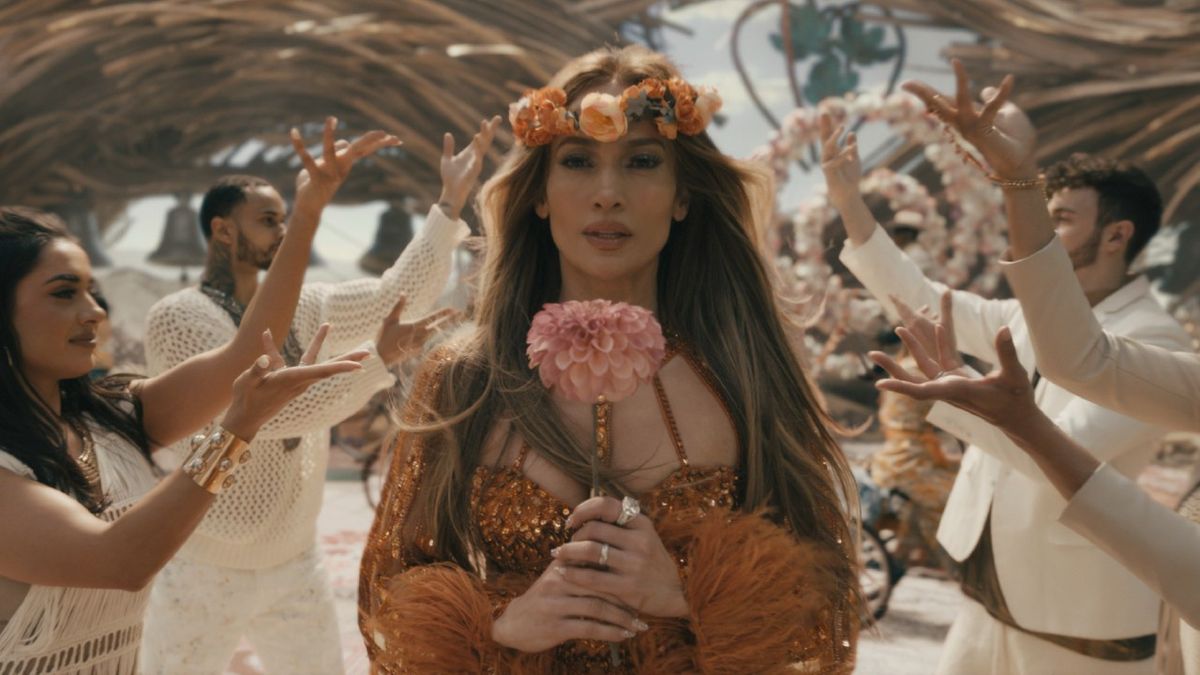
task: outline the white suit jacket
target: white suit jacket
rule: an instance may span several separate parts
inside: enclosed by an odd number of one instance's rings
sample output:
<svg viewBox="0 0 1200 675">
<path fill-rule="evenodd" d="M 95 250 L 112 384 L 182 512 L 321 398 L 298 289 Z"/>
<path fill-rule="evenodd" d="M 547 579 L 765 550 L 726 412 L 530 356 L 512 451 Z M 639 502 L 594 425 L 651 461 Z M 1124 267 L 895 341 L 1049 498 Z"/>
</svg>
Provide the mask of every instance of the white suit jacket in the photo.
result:
<svg viewBox="0 0 1200 675">
<path fill-rule="evenodd" d="M 1015 448 L 998 429 L 973 416 L 943 403 L 930 412 L 930 421 L 970 443 L 944 512 L 937 536 L 951 557 L 962 561 L 975 549 L 990 512 L 996 570 L 1007 605 L 1018 624 L 1029 630 L 1096 639 L 1120 639 L 1155 633 L 1159 600 L 1150 589 L 1099 548 L 1057 521 L 1066 503 L 1027 456 Z M 1125 475 L 1134 475 L 1150 461 L 1165 430 L 1119 415 L 1079 398 L 1043 378 L 1034 391 L 1038 406 L 1069 436 Z M 938 307 L 944 286 L 928 281 L 879 227 L 867 242 L 856 248 L 847 242 L 840 259 L 887 308 L 894 311 L 888 295 L 892 293 L 913 307 Z M 1033 351 L 1019 303 L 1015 300 L 988 300 L 967 292 L 953 292 L 956 340 L 959 350 L 995 364 L 994 338 L 1001 326 L 1009 326 L 1019 358 L 1031 375 L 1035 368 Z M 1125 285 L 1094 308 L 1094 316 L 1107 331 L 1171 349 L 1186 348 L 1188 334 L 1150 297 L 1148 281 L 1141 277 Z"/>
</svg>

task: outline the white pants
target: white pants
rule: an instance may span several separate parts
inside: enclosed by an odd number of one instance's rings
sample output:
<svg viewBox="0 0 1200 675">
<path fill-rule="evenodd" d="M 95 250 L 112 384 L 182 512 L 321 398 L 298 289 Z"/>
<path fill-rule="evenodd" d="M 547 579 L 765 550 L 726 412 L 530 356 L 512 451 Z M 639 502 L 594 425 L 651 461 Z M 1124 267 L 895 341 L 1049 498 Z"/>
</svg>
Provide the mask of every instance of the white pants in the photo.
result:
<svg viewBox="0 0 1200 675">
<path fill-rule="evenodd" d="M 343 671 L 340 638 L 333 601 L 319 552 L 315 549 L 276 567 L 259 570 L 243 570 L 199 564 L 177 559 L 170 562 L 159 574 L 152 591 L 144 631 L 140 671 L 146 675 L 218 675 L 224 673 L 242 636 L 249 640 L 270 675 L 340 675 Z"/>
<path fill-rule="evenodd" d="M 945 641 L 937 671 L 938 675 L 1152 675 L 1154 670 L 1153 658 L 1130 662 L 1107 661 L 1082 655 L 1010 627 L 996 620 L 977 602 L 965 597 L 959 613 L 952 625 Z"/>
</svg>

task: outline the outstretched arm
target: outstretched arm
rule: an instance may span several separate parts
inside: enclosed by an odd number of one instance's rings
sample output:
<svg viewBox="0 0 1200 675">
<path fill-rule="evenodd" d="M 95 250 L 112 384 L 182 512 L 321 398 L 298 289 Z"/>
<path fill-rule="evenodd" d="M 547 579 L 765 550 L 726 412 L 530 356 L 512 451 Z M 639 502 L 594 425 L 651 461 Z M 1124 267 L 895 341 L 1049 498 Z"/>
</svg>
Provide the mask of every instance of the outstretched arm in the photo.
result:
<svg viewBox="0 0 1200 675">
<path fill-rule="evenodd" d="M 1034 159 L 1037 135 L 1025 114 L 1008 100 L 1014 82 L 1009 75 L 998 88 L 984 88 L 982 108 L 971 101 L 965 68 L 955 60 L 957 82 L 954 102 L 923 83 L 908 83 L 904 86 L 922 99 L 933 113 L 958 130 L 987 159 L 999 181 L 1029 186 L 1005 189 L 1004 194 L 1010 233 L 1010 261 L 1001 264 L 1025 316 L 1042 376 L 1071 392 L 1106 407 L 1150 423 L 1177 429 L 1200 430 L 1200 357 L 1192 353 L 1176 353 L 1105 332 L 1096 319 L 1076 279 L 1069 258 L 1057 238 L 1044 201 L 1043 187 L 1032 180 L 1038 176 Z"/>
<path fill-rule="evenodd" d="M 828 116 L 822 115 L 820 123 L 823 136 L 822 161 L 830 200 L 842 215 L 849 236 L 839 258 L 856 277 L 894 316 L 899 313 L 895 300 L 917 307 L 934 306 L 947 287 L 928 279 L 917 265 L 901 251 L 874 220 L 859 191 L 861 168 L 854 133 L 841 142 L 842 126 L 834 130 Z M 953 300 L 957 313 L 970 320 L 959 322 L 957 338 L 964 351 L 987 361 L 994 360 L 991 336 L 1015 317 L 1018 306 L 1013 302 L 987 300 L 972 293 L 953 291 Z"/>
<path fill-rule="evenodd" d="M 1200 527 L 1154 501 L 1133 482 L 1110 466 L 1103 464 L 1065 433 L 1034 405 L 1032 391 L 1006 330 L 997 335 L 998 369 L 982 378 L 965 370 L 952 358 L 940 339 L 937 358 L 930 356 L 929 343 L 916 333 L 908 332 L 906 342 L 917 347 L 918 364 L 924 375 L 909 372 L 882 353 L 874 352 L 872 358 L 890 372 L 892 378 L 876 384 L 881 388 L 917 398 L 942 400 L 997 425 L 1023 451 L 1028 455 L 1067 502 L 1060 521 L 1107 552 L 1179 610 L 1187 623 L 1200 628 L 1200 585 L 1180 582 L 1191 578 L 1200 559 Z"/>
<path fill-rule="evenodd" d="M 330 117 L 325 124 L 323 157 L 314 160 L 306 150 L 298 132 L 292 129 L 292 142 L 305 167 L 297 179 L 297 192 L 289 230 L 261 286 L 246 311 L 235 337 L 227 344 L 191 358 L 163 373 L 135 383 L 135 393 L 141 398 L 145 431 L 156 445 L 167 446 L 207 423 L 228 406 L 231 394 L 230 384 L 261 352 L 258 342 L 261 332 L 270 330 L 279 345 L 287 334 L 298 299 L 314 236 L 322 212 L 346 178 L 354 163 L 382 148 L 399 145 L 399 139 L 380 131 L 372 131 L 339 149 L 335 148 L 334 131 L 337 121 Z"/>
<path fill-rule="evenodd" d="M 466 200 L 476 184 L 500 121 L 497 117 L 480 123 L 480 129 L 466 147 L 456 154 L 453 136 L 448 133 L 444 137 L 441 163 L 442 191 L 438 203 L 432 207 L 421 232 L 405 249 L 397 261 L 379 279 L 369 278 L 357 279 L 337 284 L 312 284 L 305 291 L 318 294 L 319 302 L 313 304 L 314 312 L 297 316 L 297 325 L 312 326 L 326 321 L 336 326 L 329 343 L 336 350 L 348 348 L 372 337 L 380 323 L 401 296 L 407 299 L 402 319 L 406 321 L 414 320 L 431 310 L 444 290 L 452 267 L 452 251 L 470 231 L 459 218 Z M 301 312 L 307 312 L 303 303 Z"/>
<path fill-rule="evenodd" d="M 34 480 L 31 472 L 5 461 L 0 472 L 0 565 L 0 577 L 37 585 L 138 590 L 144 587 L 182 545 L 206 513 L 215 496 L 180 468 L 154 487 L 140 501 L 111 522 L 97 518 L 72 497 Z M 292 398 L 320 379 L 358 369 L 359 354 L 313 366 L 312 362 L 325 331 L 320 331 L 299 366 L 285 369 L 268 332 L 262 334 L 259 359 L 231 385 L 233 401 L 221 424 L 228 432 L 247 442 L 253 439 L 259 427 Z"/>
<path fill-rule="evenodd" d="M 848 238 L 854 246 L 861 246 L 871 237 L 878 225 L 866 204 L 861 193 L 862 168 L 855 133 L 846 134 L 844 124 L 834 127 L 829 115 L 821 114 L 818 121 L 822 142 L 822 169 L 826 179 L 827 194 L 830 202 L 841 214 Z"/>
<path fill-rule="evenodd" d="M 406 301 L 402 296 L 381 324 L 374 342 L 366 342 L 359 346 L 370 354 L 362 362 L 362 370 L 337 376 L 318 383 L 293 400 L 259 430 L 259 437 L 279 439 L 300 436 L 329 428 L 360 410 L 378 391 L 395 383 L 395 378 L 389 371 L 390 367 L 418 353 L 426 342 L 445 322 L 456 315 L 455 309 L 439 310 L 414 321 L 400 321 Z"/>
<path fill-rule="evenodd" d="M 1015 258 L 1022 258 L 1041 249 L 1056 235 L 1046 206 L 1044 184 L 1040 181 L 1036 158 L 1036 131 L 1026 114 L 1009 101 L 1014 82 L 1012 75 L 1006 76 L 999 86 L 984 88 L 979 104 L 972 100 L 967 73 L 962 63 L 955 58 L 952 62 L 956 77 L 956 90 L 953 100 L 922 82 L 906 82 L 904 88 L 922 99 L 932 114 L 957 131 L 982 154 L 994 172 L 990 177 L 1003 188 L 1012 254 Z"/>
</svg>

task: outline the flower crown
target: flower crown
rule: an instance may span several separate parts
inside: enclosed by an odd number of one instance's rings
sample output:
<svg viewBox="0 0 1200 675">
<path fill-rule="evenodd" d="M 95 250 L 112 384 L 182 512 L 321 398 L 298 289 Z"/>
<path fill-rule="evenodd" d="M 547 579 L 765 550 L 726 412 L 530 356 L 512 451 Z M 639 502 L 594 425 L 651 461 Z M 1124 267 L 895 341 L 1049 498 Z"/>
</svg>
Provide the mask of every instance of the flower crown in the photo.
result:
<svg viewBox="0 0 1200 675">
<path fill-rule="evenodd" d="M 509 106 L 509 118 L 516 138 L 529 148 L 551 143 L 554 137 L 573 135 L 580 132 L 600 142 L 612 142 L 627 133 L 629 121 L 653 118 L 660 135 L 673 140 L 678 133 L 697 135 L 702 133 L 723 103 L 715 88 L 704 86 L 695 88 L 680 78 L 663 79 L 649 78 L 629 87 L 619 96 L 595 92 L 587 94 L 582 100 L 577 114 L 566 109 L 567 95 L 562 88 L 550 87 L 527 91 L 523 97 Z"/>
</svg>

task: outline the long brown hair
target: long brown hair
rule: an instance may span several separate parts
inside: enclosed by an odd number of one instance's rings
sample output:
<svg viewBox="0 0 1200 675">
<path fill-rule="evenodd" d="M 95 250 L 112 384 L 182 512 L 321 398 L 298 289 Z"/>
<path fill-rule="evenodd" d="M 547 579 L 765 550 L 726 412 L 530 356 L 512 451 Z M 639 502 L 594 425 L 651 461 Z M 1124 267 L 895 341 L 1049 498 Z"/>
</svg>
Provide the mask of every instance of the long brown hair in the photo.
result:
<svg viewBox="0 0 1200 675">
<path fill-rule="evenodd" d="M 705 360 L 731 413 L 742 449 L 740 508 L 749 511 L 763 509 L 799 535 L 845 551 L 844 583 L 849 595 L 855 587 L 855 538 L 849 509 L 857 510 L 856 491 L 848 464 L 830 432 L 817 395 L 790 347 L 755 227 L 747 186 L 755 181 L 751 171 L 720 152 L 706 133 L 676 138 L 673 155 L 679 187 L 689 198 L 687 218 L 673 224 L 658 266 L 658 318 L 666 330 L 678 336 Z M 423 480 L 411 510 L 438 556 L 468 567 L 479 545 L 469 510 L 469 490 L 488 434 L 498 419 L 510 419 L 513 427 L 544 458 L 583 485 L 591 481 L 590 447 L 583 447 L 554 411 L 548 393 L 526 360 L 525 339 L 532 317 L 547 302 L 557 302 L 561 284 L 558 252 L 551 239 L 548 222 L 535 215 L 535 204 L 545 196 L 550 146 L 528 148 L 517 145 L 481 191 L 476 204 L 486 238 L 486 256 L 481 275 L 474 331 L 459 343 L 432 405 L 440 423 L 417 433 L 441 434 L 439 451 L 426 458 Z M 612 81 L 628 86 L 647 78 L 671 78 L 679 72 L 665 57 L 642 48 L 601 49 L 571 61 L 550 83 L 565 89 L 569 103 Z M 615 495 L 623 492 L 617 477 L 609 475 L 607 487 Z"/>
</svg>

